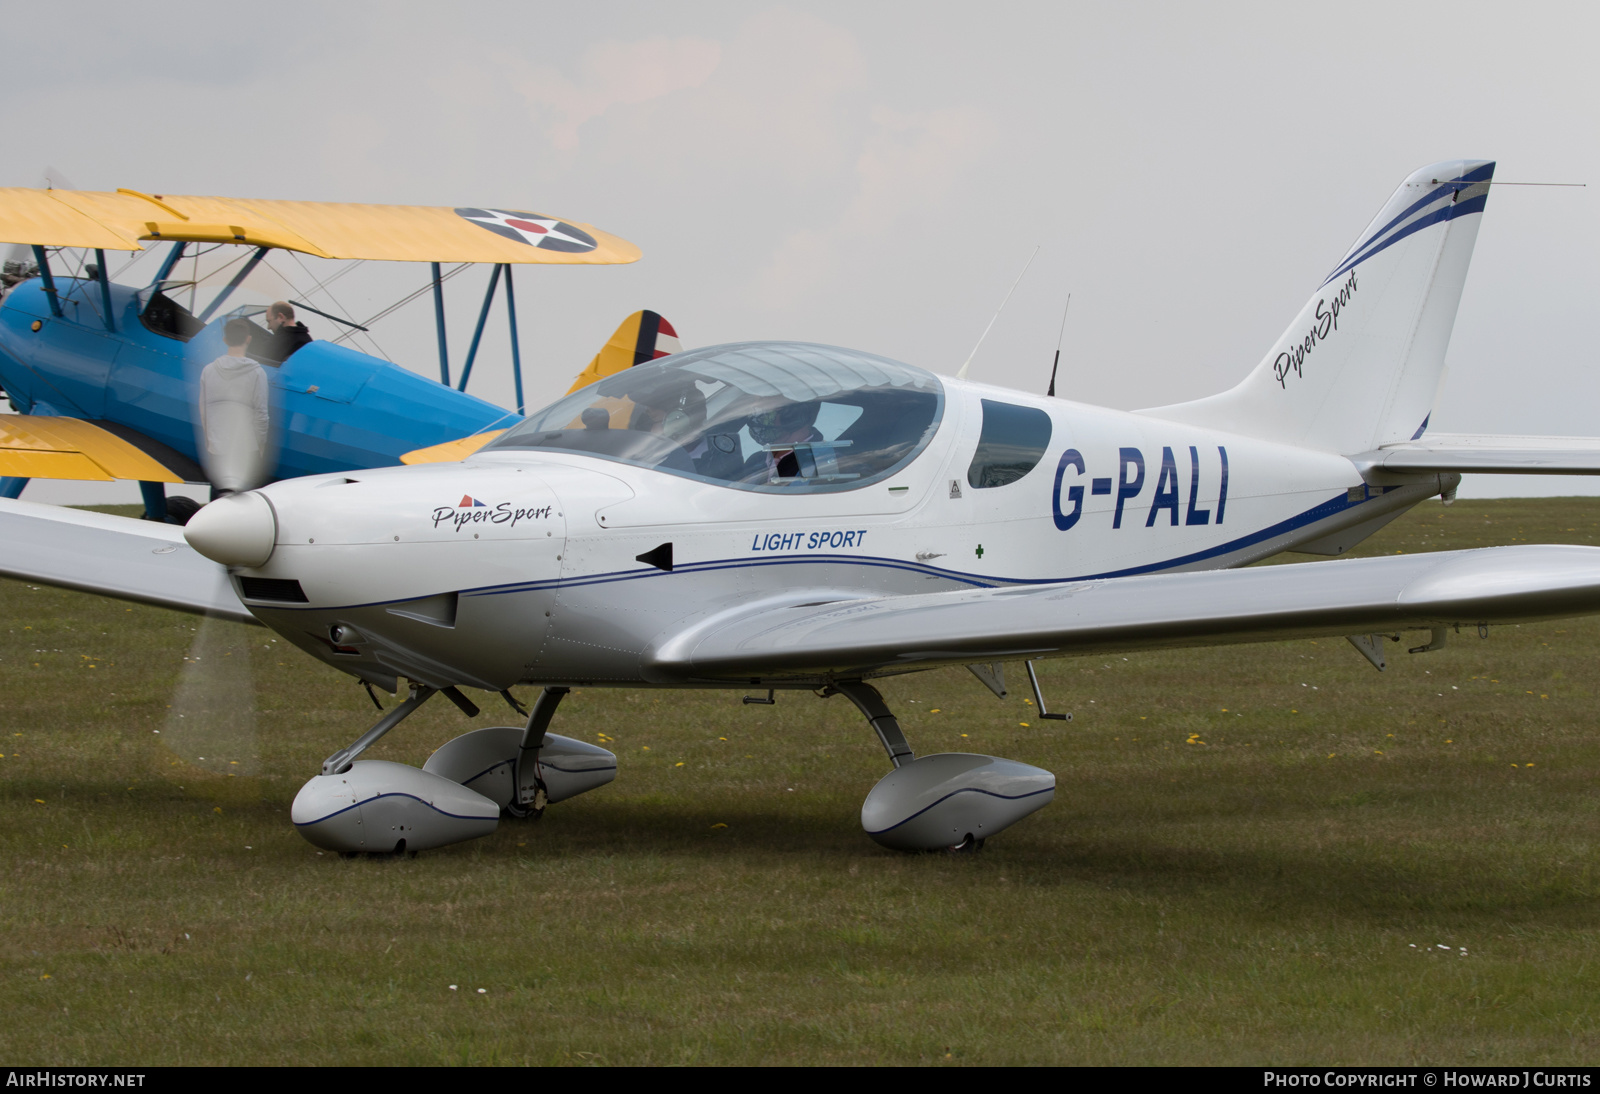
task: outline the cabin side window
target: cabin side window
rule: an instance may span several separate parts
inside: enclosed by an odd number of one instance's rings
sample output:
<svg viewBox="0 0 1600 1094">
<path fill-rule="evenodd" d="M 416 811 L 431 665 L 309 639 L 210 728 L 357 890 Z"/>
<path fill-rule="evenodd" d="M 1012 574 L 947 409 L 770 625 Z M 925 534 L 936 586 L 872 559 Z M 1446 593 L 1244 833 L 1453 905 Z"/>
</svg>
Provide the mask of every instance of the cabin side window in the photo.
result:
<svg viewBox="0 0 1600 1094">
<path fill-rule="evenodd" d="M 1044 410 L 985 399 L 982 403 L 982 427 L 979 443 L 967 473 L 969 486 L 980 489 L 1004 486 L 1019 480 L 1029 473 L 1041 460 L 1052 436 L 1052 422 Z"/>
</svg>

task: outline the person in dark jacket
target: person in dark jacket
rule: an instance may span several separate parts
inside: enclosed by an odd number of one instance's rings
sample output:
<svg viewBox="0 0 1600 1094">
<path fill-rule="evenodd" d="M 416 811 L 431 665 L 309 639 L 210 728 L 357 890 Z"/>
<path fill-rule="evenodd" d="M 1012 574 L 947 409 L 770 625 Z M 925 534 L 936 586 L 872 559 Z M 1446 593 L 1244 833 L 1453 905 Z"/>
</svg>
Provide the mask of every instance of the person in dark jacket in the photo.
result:
<svg viewBox="0 0 1600 1094">
<path fill-rule="evenodd" d="M 277 301 L 269 306 L 266 316 L 268 330 L 271 336 L 269 357 L 280 362 L 286 359 L 296 351 L 314 340 L 305 325 L 296 321 L 293 307 L 285 301 Z"/>
</svg>

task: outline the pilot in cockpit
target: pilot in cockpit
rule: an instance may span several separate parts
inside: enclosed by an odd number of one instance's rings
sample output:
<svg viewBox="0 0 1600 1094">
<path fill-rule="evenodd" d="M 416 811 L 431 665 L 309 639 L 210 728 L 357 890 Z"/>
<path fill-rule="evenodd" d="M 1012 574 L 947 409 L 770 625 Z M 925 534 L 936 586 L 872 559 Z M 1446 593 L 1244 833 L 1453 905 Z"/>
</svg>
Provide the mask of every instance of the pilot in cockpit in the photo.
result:
<svg viewBox="0 0 1600 1094">
<path fill-rule="evenodd" d="M 823 440 L 823 434 L 814 426 L 822 404 L 816 400 L 787 403 L 751 417 L 749 427 L 751 438 L 764 447 L 746 460 L 741 480 L 748 482 L 763 482 L 817 477 L 819 453 L 810 446 Z"/>
</svg>

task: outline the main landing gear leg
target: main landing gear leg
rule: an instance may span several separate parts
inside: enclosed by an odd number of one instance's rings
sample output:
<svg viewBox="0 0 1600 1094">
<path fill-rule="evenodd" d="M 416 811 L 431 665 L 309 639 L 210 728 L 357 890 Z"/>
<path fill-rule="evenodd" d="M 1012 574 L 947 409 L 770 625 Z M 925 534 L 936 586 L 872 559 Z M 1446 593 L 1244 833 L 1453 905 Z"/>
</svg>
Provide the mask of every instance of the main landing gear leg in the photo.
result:
<svg viewBox="0 0 1600 1094">
<path fill-rule="evenodd" d="M 514 816 L 540 818 L 549 800 L 548 790 L 540 774 L 539 756 L 549 726 L 557 708 L 570 689 L 563 687 L 545 687 L 536 700 L 529 714 L 519 750 L 514 776 L 515 793 L 512 801 L 507 804 L 507 812 Z"/>
<path fill-rule="evenodd" d="M 876 784 L 861 806 L 862 827 L 873 840 L 892 850 L 962 852 L 980 850 L 986 839 L 1047 804 L 1054 797 L 1055 779 L 1051 772 L 1003 758 L 961 753 L 943 753 L 917 758 L 879 692 L 862 680 L 838 682 L 823 691 L 822 695 L 845 694 L 873 726 L 895 768 Z"/>
<path fill-rule="evenodd" d="M 867 719 L 877 734 L 893 765 L 898 769 L 916 758 L 895 718 L 877 689 L 861 680 L 835 683 L 824 694 L 842 694 L 849 698 Z"/>
</svg>

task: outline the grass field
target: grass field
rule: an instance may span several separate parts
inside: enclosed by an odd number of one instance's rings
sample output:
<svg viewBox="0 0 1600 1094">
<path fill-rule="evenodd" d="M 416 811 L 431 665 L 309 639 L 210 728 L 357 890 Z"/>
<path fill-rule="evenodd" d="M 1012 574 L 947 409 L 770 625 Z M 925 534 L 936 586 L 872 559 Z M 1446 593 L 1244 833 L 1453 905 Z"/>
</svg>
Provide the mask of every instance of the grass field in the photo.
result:
<svg viewBox="0 0 1600 1094">
<path fill-rule="evenodd" d="M 649 1064 L 704 1063 L 1594 1064 L 1600 1057 L 1600 843 L 1594 696 L 1600 689 L 1600 623 L 1586 618 L 1454 637 L 1446 650 L 1412 657 L 1390 645 L 1390 671 L 1379 675 L 1341 639 L 1041 663 L 1047 698 L 1075 721 L 1039 724 L 1021 697 L 1001 702 L 960 669 L 900 678 L 882 685 L 918 752 L 972 750 L 1033 762 L 1058 773 L 1056 802 L 969 856 L 903 856 L 877 849 L 858 828 L 860 799 L 889 768 L 876 739 L 846 700 L 781 695 L 775 707 L 745 707 L 734 694 L 583 690 L 567 700 L 554 729 L 592 741 L 603 732 L 621 759 L 617 782 L 476 842 L 408 858 L 345 860 L 315 851 L 291 830 L 288 803 L 324 757 L 374 718 L 365 693 L 262 630 L 5 581 L 0 667 L 5 699 L 0 745 L 0 1061 L 9 1064 Z M 1433 550 L 1516 542 L 1600 543 L 1600 498 L 1424 504 L 1357 553 Z M 488 700 L 475 724 L 440 701 L 424 709 L 367 755 L 413 763 L 470 726 L 509 722 Z"/>
</svg>

